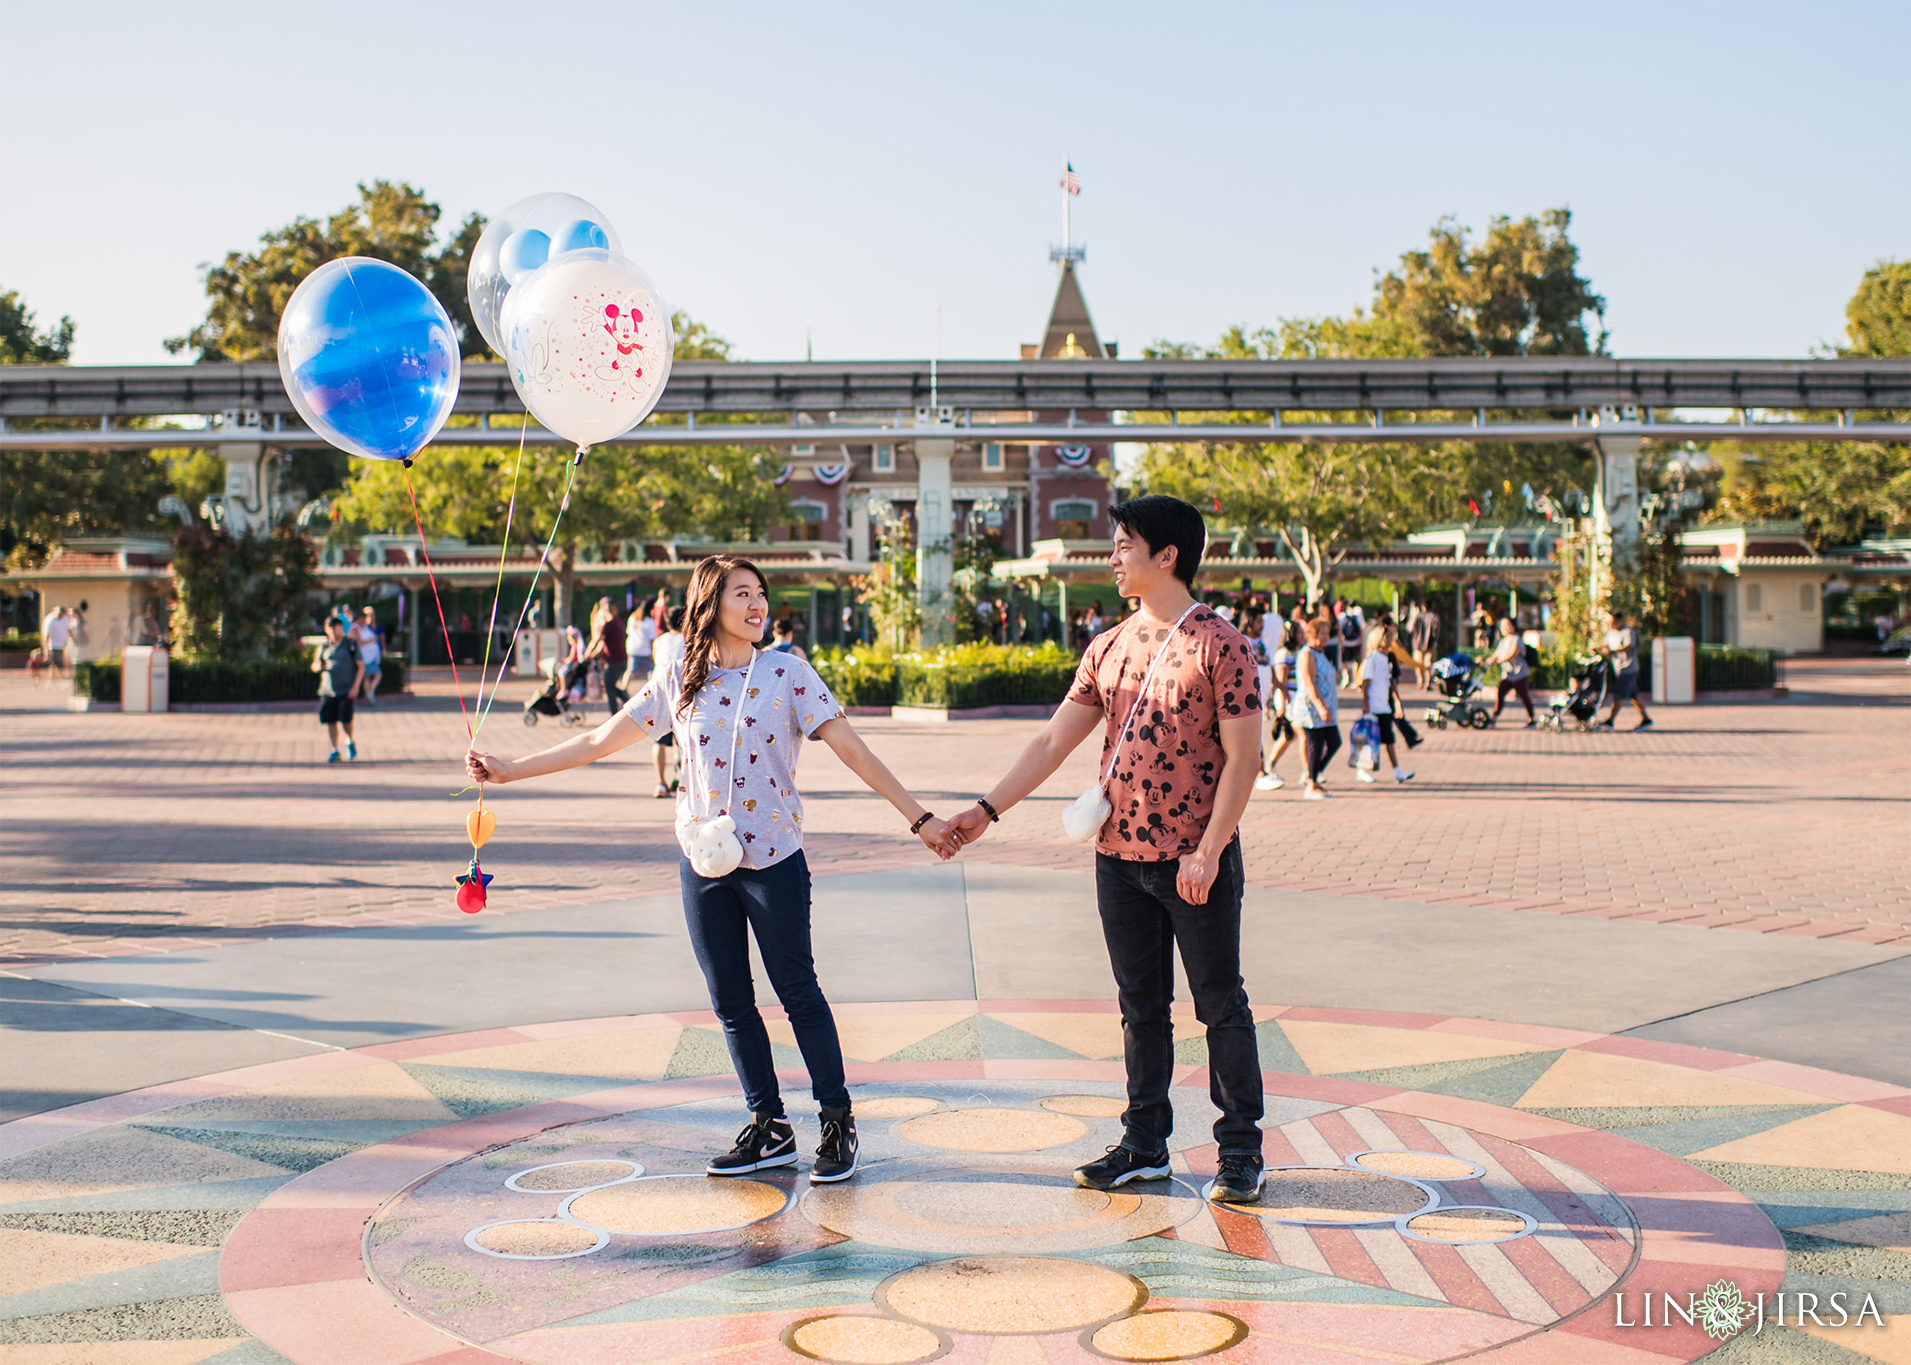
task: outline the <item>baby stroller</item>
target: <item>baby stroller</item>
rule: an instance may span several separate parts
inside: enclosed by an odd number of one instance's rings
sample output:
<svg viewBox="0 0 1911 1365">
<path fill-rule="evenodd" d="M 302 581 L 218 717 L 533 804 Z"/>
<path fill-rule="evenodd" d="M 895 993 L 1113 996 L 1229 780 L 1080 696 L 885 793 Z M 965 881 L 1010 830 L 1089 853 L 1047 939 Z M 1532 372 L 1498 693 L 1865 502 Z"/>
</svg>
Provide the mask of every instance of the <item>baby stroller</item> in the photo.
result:
<svg viewBox="0 0 1911 1365">
<path fill-rule="evenodd" d="M 540 691 L 524 704 L 523 723 L 528 726 L 536 726 L 541 716 L 559 716 L 563 725 L 573 727 L 586 723 L 586 715 L 582 708 L 573 698 L 573 692 L 581 693 L 584 675 L 589 665 L 583 662 L 566 664 L 554 659 L 544 668 L 545 682 Z"/>
<path fill-rule="evenodd" d="M 1608 702 L 1611 677 L 1610 669 L 1604 656 L 1586 655 L 1576 660 L 1569 690 L 1564 697 L 1552 699 L 1547 714 L 1539 720 L 1542 727 L 1562 733 L 1569 718 L 1582 732 L 1596 728 L 1598 711 Z"/>
<path fill-rule="evenodd" d="M 1464 653 L 1457 652 L 1435 662 L 1431 671 L 1436 686 L 1444 699 L 1429 708 L 1424 719 L 1431 728 L 1444 729 L 1449 723 L 1484 730 L 1494 724 L 1492 712 L 1484 701 L 1476 699 L 1481 690 L 1480 670 L 1475 661 Z"/>
</svg>

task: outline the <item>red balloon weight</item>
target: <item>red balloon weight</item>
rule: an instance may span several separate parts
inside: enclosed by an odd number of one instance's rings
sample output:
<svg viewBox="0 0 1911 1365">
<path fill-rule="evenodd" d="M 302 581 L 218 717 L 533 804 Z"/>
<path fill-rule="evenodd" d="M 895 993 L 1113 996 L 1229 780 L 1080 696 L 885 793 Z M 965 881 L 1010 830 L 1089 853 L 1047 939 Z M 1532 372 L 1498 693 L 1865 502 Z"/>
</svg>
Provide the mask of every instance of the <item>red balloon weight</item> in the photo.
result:
<svg viewBox="0 0 1911 1365">
<path fill-rule="evenodd" d="M 474 877 L 460 884 L 456 897 L 456 904 L 461 911 L 468 914 L 475 914 L 486 908 L 486 891 L 482 881 Z"/>
</svg>

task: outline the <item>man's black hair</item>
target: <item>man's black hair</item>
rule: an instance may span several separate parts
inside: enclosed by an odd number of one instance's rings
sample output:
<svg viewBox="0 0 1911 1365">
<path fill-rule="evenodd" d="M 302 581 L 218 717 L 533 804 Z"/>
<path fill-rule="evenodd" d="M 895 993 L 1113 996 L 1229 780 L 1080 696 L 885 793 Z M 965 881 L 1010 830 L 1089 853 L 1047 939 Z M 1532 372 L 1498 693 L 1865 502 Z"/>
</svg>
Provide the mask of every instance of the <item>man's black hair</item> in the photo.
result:
<svg viewBox="0 0 1911 1365">
<path fill-rule="evenodd" d="M 1148 495 L 1116 504 L 1108 510 L 1111 523 L 1142 539 L 1152 554 L 1159 554 L 1171 545 L 1178 551 L 1171 571 L 1188 587 L 1193 585 L 1206 548 L 1207 530 L 1203 516 L 1195 506 L 1182 500 L 1164 495 Z"/>
</svg>

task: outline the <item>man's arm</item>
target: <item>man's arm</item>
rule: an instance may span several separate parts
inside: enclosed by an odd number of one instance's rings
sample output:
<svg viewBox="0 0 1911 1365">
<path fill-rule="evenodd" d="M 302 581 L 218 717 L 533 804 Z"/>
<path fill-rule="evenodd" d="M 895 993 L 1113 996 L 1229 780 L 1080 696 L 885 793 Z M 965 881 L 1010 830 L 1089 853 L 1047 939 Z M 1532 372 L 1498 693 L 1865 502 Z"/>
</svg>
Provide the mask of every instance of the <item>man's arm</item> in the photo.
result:
<svg viewBox="0 0 1911 1365">
<path fill-rule="evenodd" d="M 1057 770 L 1070 753 L 1105 721 L 1102 708 L 1070 699 L 1064 700 L 1053 718 L 1024 749 L 1007 772 L 984 797 L 999 816 L 1021 801 Z M 973 842 L 985 833 L 992 819 L 979 802 L 955 817 L 951 824 L 965 843 Z M 1258 730 L 1254 742 L 1258 745 Z"/>
<path fill-rule="evenodd" d="M 1225 762 L 1215 788 L 1212 814 L 1195 852 L 1181 857 L 1176 882 L 1177 893 L 1190 904 L 1204 904 L 1217 874 L 1221 856 L 1233 838 L 1251 795 L 1253 782 L 1259 771 L 1261 714 L 1257 711 L 1219 720 L 1218 729 Z"/>
</svg>

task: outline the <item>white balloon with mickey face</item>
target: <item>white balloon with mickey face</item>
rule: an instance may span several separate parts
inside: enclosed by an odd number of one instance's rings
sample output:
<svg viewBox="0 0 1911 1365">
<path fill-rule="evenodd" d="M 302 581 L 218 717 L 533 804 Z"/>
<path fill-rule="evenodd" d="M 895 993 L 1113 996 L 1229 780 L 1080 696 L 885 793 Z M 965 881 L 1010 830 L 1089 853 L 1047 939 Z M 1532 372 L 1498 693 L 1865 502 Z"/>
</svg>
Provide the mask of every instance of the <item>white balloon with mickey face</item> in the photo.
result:
<svg viewBox="0 0 1911 1365">
<path fill-rule="evenodd" d="M 601 249 L 582 249 L 555 256 L 511 288 L 502 312 L 503 349 L 517 393 L 535 418 L 548 429 L 583 448 L 626 434 L 648 416 L 660 399 L 671 368 L 673 340 L 667 306 L 645 273 L 618 253 Z"/>
</svg>

